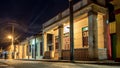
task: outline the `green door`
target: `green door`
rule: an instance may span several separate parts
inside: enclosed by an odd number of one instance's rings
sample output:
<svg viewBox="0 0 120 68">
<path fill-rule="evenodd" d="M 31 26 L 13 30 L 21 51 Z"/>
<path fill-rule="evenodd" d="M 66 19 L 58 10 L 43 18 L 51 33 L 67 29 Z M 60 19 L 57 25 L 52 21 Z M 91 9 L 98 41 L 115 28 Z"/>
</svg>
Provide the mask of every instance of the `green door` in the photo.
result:
<svg viewBox="0 0 120 68">
<path fill-rule="evenodd" d="M 111 34 L 111 43 L 112 55 L 112 59 L 115 59 L 116 57 L 116 34 Z"/>
</svg>

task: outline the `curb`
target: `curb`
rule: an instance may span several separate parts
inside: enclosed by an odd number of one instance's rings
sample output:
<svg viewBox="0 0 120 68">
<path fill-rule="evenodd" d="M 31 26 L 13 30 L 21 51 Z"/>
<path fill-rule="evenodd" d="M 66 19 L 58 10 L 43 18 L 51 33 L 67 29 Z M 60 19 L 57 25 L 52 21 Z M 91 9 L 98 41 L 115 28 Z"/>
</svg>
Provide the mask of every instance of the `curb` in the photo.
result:
<svg viewBox="0 0 120 68">
<path fill-rule="evenodd" d="M 115 65 L 120 66 L 120 62 L 108 61 L 76 61 L 72 62 L 68 60 L 35 60 L 29 59 L 31 60 L 25 59 L 17 59 L 15 60 L 28 61 L 37 61 L 50 62 L 57 62 L 68 63 L 72 63 L 85 64 L 92 64 L 105 65 L 112 65 L 110 66 L 114 65 L 117 66 Z"/>
</svg>

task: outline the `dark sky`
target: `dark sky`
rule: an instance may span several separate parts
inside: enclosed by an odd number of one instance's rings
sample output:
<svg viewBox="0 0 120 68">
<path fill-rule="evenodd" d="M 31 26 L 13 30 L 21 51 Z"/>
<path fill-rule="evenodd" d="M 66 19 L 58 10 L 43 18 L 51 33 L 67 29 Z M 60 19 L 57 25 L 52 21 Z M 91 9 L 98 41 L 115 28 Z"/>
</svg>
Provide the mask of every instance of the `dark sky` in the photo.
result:
<svg viewBox="0 0 120 68">
<path fill-rule="evenodd" d="M 2 42 L 8 39 L 5 39 L 6 35 L 11 33 L 11 24 L 14 24 L 15 28 L 15 33 L 17 37 L 18 35 L 19 39 L 22 38 L 26 38 L 24 37 L 32 35 L 40 31 L 40 28 L 41 24 L 47 21 L 51 18 L 58 14 L 58 13 L 64 11 L 67 7 L 68 9 L 68 0 L 0 0 L 0 42 L 2 39 Z M 74 0 L 74 2 L 80 1 L 78 0 Z"/>
<path fill-rule="evenodd" d="M 12 19 L 19 21 L 19 20 L 22 21 L 26 21 L 24 22 L 28 25 L 32 25 L 38 23 L 37 21 L 38 19 L 40 24 L 41 23 L 47 20 L 53 16 L 55 15 L 62 10 L 63 10 L 68 7 L 68 1 L 66 0 L 0 0 L 0 18 L 5 19 L 7 18 Z"/>
</svg>

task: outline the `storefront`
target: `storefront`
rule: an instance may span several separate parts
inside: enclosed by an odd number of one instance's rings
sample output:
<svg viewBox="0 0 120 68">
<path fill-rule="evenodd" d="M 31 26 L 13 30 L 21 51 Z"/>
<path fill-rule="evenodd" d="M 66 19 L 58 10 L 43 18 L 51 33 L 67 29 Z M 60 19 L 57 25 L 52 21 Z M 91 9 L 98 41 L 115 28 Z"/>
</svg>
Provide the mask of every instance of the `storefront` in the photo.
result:
<svg viewBox="0 0 120 68">
<path fill-rule="evenodd" d="M 108 42 L 106 41 L 107 39 L 107 31 L 106 27 L 108 26 L 107 23 L 107 12 L 106 8 L 100 6 L 96 4 L 92 3 L 90 5 L 86 5 L 88 4 L 84 2 L 83 4 L 84 4 L 83 6 L 79 6 L 79 5 L 81 2 L 81 1 L 77 3 L 74 6 L 75 10 L 74 8 L 74 56 L 75 60 L 93 60 L 98 59 L 102 60 L 103 59 L 107 59 L 107 53 Z M 44 30 L 43 28 L 44 45 L 44 58 L 55 59 L 62 59 L 66 60 L 70 59 L 70 33 L 69 16 L 66 14 L 70 14 L 69 13 L 68 9 L 63 12 L 59 14 L 44 24 L 43 25 Z M 81 7 L 85 6 L 82 8 Z M 75 7 L 80 7 L 78 8 Z"/>
</svg>

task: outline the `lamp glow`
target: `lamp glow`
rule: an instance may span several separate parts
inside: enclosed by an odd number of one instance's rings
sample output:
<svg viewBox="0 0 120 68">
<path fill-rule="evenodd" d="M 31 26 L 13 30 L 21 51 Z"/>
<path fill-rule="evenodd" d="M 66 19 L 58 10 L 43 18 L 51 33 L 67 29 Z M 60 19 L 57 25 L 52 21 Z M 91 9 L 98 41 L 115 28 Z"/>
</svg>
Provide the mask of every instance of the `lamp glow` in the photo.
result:
<svg viewBox="0 0 120 68">
<path fill-rule="evenodd" d="M 12 39 L 12 36 L 10 35 L 7 37 L 10 39 Z"/>
</svg>

